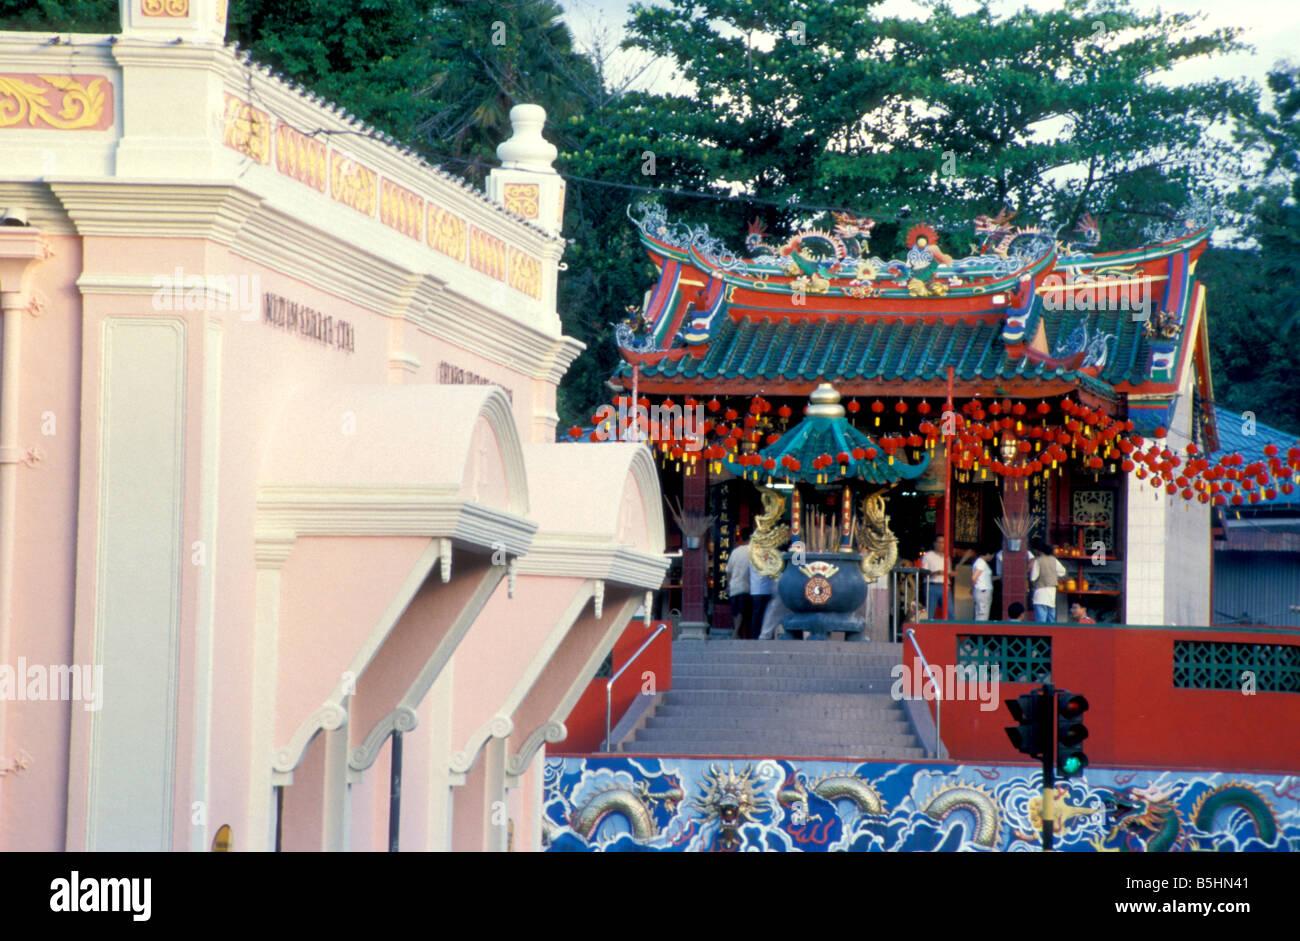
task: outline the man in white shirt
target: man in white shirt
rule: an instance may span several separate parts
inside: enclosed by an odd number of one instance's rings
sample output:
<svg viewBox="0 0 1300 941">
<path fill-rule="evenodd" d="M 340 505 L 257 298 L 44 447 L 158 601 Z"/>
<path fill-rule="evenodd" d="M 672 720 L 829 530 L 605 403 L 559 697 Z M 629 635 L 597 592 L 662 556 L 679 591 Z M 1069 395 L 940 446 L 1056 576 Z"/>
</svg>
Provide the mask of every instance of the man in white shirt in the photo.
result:
<svg viewBox="0 0 1300 941">
<path fill-rule="evenodd" d="M 920 567 L 924 569 L 929 573 L 926 580 L 926 594 L 927 614 L 929 619 L 934 619 L 936 610 L 942 597 L 945 562 L 946 545 L 944 536 L 938 535 L 935 540 L 932 549 L 927 551 L 922 554 Z"/>
<path fill-rule="evenodd" d="M 1037 547 L 1037 554 L 1030 570 L 1030 583 L 1033 588 L 1032 602 L 1037 623 L 1056 623 L 1056 598 L 1058 582 L 1067 575 L 1066 570 L 1047 543 L 1041 541 Z"/>
<path fill-rule="evenodd" d="M 999 549 L 994 556 L 994 574 L 1000 577 L 1003 573 L 1002 569 L 1003 561 L 1003 550 Z M 1034 558 L 1032 550 L 1026 549 L 1025 554 L 1026 559 L 1031 565 Z"/>
<path fill-rule="evenodd" d="M 744 529 L 729 556 L 727 562 L 727 588 L 733 616 L 739 615 L 740 623 L 734 634 L 740 638 L 747 639 L 755 632 L 753 623 L 749 576 L 749 547 L 750 529 Z"/>
<path fill-rule="evenodd" d="M 995 554 L 991 549 L 980 554 L 973 563 L 972 595 L 974 602 L 976 621 L 989 621 L 993 586 L 993 574 L 990 562 Z"/>
</svg>

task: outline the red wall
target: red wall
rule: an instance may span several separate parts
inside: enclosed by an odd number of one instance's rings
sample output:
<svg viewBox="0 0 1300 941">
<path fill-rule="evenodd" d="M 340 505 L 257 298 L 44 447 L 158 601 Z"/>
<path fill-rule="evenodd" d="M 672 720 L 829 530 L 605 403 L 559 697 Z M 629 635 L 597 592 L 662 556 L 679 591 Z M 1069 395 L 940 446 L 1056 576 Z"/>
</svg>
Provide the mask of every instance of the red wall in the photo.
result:
<svg viewBox="0 0 1300 941">
<path fill-rule="evenodd" d="M 615 644 L 613 650 L 613 671 L 617 672 L 660 626 L 669 625 L 615 682 L 612 692 L 612 725 L 616 726 L 644 686 L 653 680 L 655 691 L 671 689 L 672 660 L 671 655 L 672 629 L 669 621 L 642 622 L 633 619 Z M 547 749 L 550 754 L 579 754 L 599 751 L 605 736 L 607 678 L 592 679 L 565 722 L 569 735 L 557 749 Z M 643 676 L 647 671 L 653 674 L 652 678 Z"/>
<path fill-rule="evenodd" d="M 1144 627 L 982 622 L 977 624 L 928 621 L 912 625 L 927 660 L 937 670 L 956 662 L 956 636 L 962 634 L 993 633 L 1052 637 L 1052 684 L 1085 696 L 1091 706 L 1084 720 L 1090 734 L 1084 750 L 1092 764 L 1208 768 L 1219 770 L 1300 771 L 1300 694 L 1294 693 L 1180 689 L 1173 686 L 1174 640 L 1300 645 L 1300 630 L 1281 628 Z M 981 711 L 979 701 L 943 701 L 942 738 L 953 759 L 1003 761 L 1019 759 L 1004 730 L 1012 723 L 1003 702 L 1036 688 L 1036 684 L 1000 683 L 996 711 Z M 905 643 L 905 664 L 910 668 L 915 652 Z"/>
</svg>

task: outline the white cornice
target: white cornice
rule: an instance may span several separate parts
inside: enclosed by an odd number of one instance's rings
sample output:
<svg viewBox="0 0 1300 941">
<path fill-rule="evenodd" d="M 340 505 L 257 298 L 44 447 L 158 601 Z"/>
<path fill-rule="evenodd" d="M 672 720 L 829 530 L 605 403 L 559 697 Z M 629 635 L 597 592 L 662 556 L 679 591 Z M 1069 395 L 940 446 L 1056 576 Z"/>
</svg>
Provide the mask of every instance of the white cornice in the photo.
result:
<svg viewBox="0 0 1300 941">
<path fill-rule="evenodd" d="M 508 555 L 522 555 L 528 551 L 538 524 L 521 517 L 458 498 L 446 488 L 345 488 L 283 485 L 258 488 L 256 541 L 284 539 L 284 534 L 340 536 L 419 536 L 448 538 L 489 551 L 501 544 Z"/>
<path fill-rule="evenodd" d="M 80 235 L 87 236 L 140 236 L 209 239 L 228 246 L 234 242 L 262 200 L 241 187 L 210 182 L 156 182 L 105 180 L 53 180 L 48 184 Z"/>
<path fill-rule="evenodd" d="M 540 533 L 534 538 L 529 552 L 518 560 L 518 572 L 522 575 L 577 577 L 606 581 L 641 589 L 659 590 L 670 563 L 668 558 L 641 552 L 625 546 L 593 543 L 588 535 L 586 543 L 553 538 L 552 534 Z"/>
</svg>

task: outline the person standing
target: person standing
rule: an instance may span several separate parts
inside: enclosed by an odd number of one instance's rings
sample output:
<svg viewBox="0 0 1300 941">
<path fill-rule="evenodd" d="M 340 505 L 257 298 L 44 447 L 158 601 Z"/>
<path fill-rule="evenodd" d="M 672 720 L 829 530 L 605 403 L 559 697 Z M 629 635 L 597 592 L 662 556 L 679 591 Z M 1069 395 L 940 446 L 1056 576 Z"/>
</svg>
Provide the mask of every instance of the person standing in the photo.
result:
<svg viewBox="0 0 1300 941">
<path fill-rule="evenodd" d="M 758 637 L 761 631 L 765 614 L 775 586 L 776 579 L 761 574 L 754 566 L 751 559 L 749 563 L 749 590 L 751 601 L 751 621 L 754 637 Z"/>
<path fill-rule="evenodd" d="M 994 553 L 991 549 L 980 554 L 973 563 L 972 593 L 975 612 L 974 617 L 976 621 L 989 621 L 993 590 L 993 573 L 989 562 L 993 559 Z"/>
<path fill-rule="evenodd" d="M 739 615 L 739 626 L 733 632 L 738 638 L 747 639 L 757 634 L 756 626 L 753 621 L 752 599 L 750 593 L 750 571 L 748 542 L 751 534 L 751 528 L 745 528 L 741 533 L 728 558 L 727 565 L 727 588 L 734 620 Z"/>
<path fill-rule="evenodd" d="M 936 611 L 942 598 L 943 591 L 946 545 L 944 536 L 940 535 L 934 539 L 933 547 L 922 554 L 919 566 L 929 573 L 926 579 L 926 597 L 927 617 L 934 620 Z"/>
<path fill-rule="evenodd" d="M 1036 548 L 1038 552 L 1030 569 L 1030 583 L 1033 588 L 1032 601 L 1036 623 L 1056 623 L 1056 597 L 1058 584 L 1067 574 L 1066 570 L 1054 553 L 1051 546 L 1045 542 L 1039 542 Z"/>
</svg>

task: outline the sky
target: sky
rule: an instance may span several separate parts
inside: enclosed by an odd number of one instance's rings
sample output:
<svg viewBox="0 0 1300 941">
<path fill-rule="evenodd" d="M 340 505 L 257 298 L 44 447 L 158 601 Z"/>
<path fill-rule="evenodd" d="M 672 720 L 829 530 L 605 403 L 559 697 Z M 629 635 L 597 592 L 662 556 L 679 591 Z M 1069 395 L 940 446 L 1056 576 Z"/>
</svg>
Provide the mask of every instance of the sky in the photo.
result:
<svg viewBox="0 0 1300 941">
<path fill-rule="evenodd" d="M 1203 14 L 1205 30 L 1234 26 L 1246 28 L 1241 40 L 1255 47 L 1255 53 L 1190 60 L 1168 73 L 1171 81 L 1183 83 L 1219 77 L 1248 77 L 1263 87 L 1268 70 L 1280 59 L 1300 57 L 1300 4 L 1284 0 L 1132 0 L 1131 7 L 1141 13 L 1157 12 Z M 632 0 L 558 0 L 566 12 L 566 19 L 580 45 L 589 46 L 593 36 L 603 31 L 620 40 Z M 680 86 L 667 67 L 651 65 L 636 85 L 646 85 L 664 93 Z M 924 10 L 911 0 L 885 0 L 876 9 L 881 16 L 919 16 Z M 1044 0 L 1027 3 L 1022 0 L 993 0 L 991 5 L 995 12 L 1009 13 L 1026 6 L 1046 10 L 1060 5 Z M 619 53 L 615 60 L 625 75 L 647 66 L 647 58 L 634 52 Z M 976 9 L 978 4 L 964 0 L 955 0 L 954 6 L 958 13 Z"/>
</svg>

